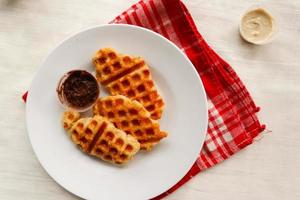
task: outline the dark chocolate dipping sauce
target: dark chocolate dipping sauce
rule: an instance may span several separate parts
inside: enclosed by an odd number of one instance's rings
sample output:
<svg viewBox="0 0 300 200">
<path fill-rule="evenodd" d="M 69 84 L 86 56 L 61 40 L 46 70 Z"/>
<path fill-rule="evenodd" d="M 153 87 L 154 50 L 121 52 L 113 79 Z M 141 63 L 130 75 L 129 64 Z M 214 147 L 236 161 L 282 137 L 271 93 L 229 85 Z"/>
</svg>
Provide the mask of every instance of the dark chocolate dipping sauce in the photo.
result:
<svg viewBox="0 0 300 200">
<path fill-rule="evenodd" d="M 58 95 L 61 102 L 69 107 L 76 109 L 80 109 L 79 110 L 87 108 L 93 104 L 97 99 L 99 95 L 99 86 L 96 79 L 89 72 L 82 70 L 74 70 L 69 72 L 61 79 L 57 89 Z"/>
</svg>

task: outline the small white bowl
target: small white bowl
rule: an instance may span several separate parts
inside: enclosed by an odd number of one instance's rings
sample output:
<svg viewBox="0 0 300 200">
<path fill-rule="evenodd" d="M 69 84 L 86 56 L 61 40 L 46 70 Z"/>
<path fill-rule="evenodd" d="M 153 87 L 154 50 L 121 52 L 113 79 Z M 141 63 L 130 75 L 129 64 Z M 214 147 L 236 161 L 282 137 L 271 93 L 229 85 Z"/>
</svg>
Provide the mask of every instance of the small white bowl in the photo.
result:
<svg viewBox="0 0 300 200">
<path fill-rule="evenodd" d="M 271 42 L 274 38 L 278 31 L 278 29 L 276 21 L 274 17 L 268 10 L 261 6 L 253 6 L 247 10 L 241 17 L 239 27 L 239 31 L 242 38 L 246 41 L 253 44 L 260 45 L 266 44 Z M 271 22 L 271 30 L 269 34 L 264 38 L 260 40 L 255 40 L 247 36 L 244 29 L 243 22 L 244 18 L 250 13 L 255 11 L 259 11 L 264 13 L 270 18 Z"/>
</svg>

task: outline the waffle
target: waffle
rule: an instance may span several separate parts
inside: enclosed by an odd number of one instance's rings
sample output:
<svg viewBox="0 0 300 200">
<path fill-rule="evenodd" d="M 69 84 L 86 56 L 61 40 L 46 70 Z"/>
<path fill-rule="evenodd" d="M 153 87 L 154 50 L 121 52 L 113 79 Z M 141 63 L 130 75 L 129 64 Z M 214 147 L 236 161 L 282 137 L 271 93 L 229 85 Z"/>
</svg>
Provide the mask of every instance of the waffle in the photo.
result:
<svg viewBox="0 0 300 200">
<path fill-rule="evenodd" d="M 135 154 L 139 151 L 140 145 L 138 141 L 132 136 L 127 134 L 121 130 L 117 128 L 109 121 L 104 117 L 98 115 L 92 116 L 94 117 L 80 118 L 79 113 L 70 111 L 68 111 L 63 114 L 63 119 L 62 119 L 64 128 L 68 131 L 72 141 L 84 152 L 91 155 L 106 161 L 118 164 L 123 164 L 127 162 L 132 159 Z"/>
<path fill-rule="evenodd" d="M 127 133 L 127 134 L 132 135 L 139 141 L 141 145 L 141 149 L 149 150 L 163 138 L 167 136 L 167 133 L 160 131 L 160 129 L 158 121 L 151 119 L 150 114 L 143 106 L 142 104 L 137 101 L 133 100 L 121 95 L 114 96 L 108 96 L 97 100 L 96 104 L 93 108 L 94 115 L 101 115 L 107 117 L 110 121 L 114 123 L 116 127 L 121 129 Z"/>
<path fill-rule="evenodd" d="M 119 54 L 114 50 L 110 48 L 104 48 L 99 50 L 93 58 L 93 62 L 95 66 L 96 70 L 96 75 L 97 79 L 101 84 L 105 86 L 111 95 L 116 95 L 120 94 L 126 96 L 143 104 L 143 106 L 151 113 L 151 118 L 160 120 L 164 106 L 164 103 L 162 98 L 159 94 L 152 79 L 150 71 L 148 66 L 142 58 L 133 56 Z"/>
<path fill-rule="evenodd" d="M 80 117 L 80 116 L 79 112 L 67 111 L 66 110 L 63 114 L 62 121 L 64 129 L 68 130 L 69 129 L 72 127 L 73 123 L 77 121 Z"/>
</svg>

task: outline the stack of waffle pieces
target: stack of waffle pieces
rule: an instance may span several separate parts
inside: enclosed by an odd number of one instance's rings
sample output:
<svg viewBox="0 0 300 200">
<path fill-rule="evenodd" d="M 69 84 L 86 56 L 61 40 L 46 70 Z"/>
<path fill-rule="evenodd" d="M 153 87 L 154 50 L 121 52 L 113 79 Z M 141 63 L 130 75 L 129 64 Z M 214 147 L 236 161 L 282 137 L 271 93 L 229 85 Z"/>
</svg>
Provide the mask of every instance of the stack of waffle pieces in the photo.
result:
<svg viewBox="0 0 300 200">
<path fill-rule="evenodd" d="M 75 111 L 65 111 L 62 118 L 63 126 L 68 132 L 71 139 L 83 152 L 109 162 L 117 164 L 123 164 L 131 160 L 140 149 L 149 151 L 162 139 L 167 136 L 167 132 L 161 131 L 158 121 L 162 115 L 164 103 L 152 79 L 149 67 L 141 57 L 137 57 L 119 54 L 114 50 L 110 48 L 105 48 L 99 50 L 94 57 L 93 61 L 96 71 L 96 75 L 98 82 L 104 86 L 111 95 L 98 99 L 93 108 L 93 117 L 81 117 L 79 113 Z"/>
</svg>

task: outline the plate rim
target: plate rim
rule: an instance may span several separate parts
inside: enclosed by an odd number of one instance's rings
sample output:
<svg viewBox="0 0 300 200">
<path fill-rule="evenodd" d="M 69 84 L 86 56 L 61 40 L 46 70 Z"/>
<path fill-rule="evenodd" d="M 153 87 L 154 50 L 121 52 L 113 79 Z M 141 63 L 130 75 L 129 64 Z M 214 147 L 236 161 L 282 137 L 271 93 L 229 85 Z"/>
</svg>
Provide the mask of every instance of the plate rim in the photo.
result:
<svg viewBox="0 0 300 200">
<path fill-rule="evenodd" d="M 33 143 L 31 134 L 30 133 L 28 123 L 29 125 L 29 103 L 27 103 L 31 101 L 31 97 L 30 92 L 36 79 L 38 74 L 39 74 L 47 60 L 57 49 L 67 41 L 76 36 L 85 32 L 90 31 L 94 29 L 110 27 L 116 26 L 134 29 L 141 31 L 145 31 L 160 38 L 168 43 L 180 53 L 191 66 L 192 69 L 197 78 L 201 88 L 204 100 L 203 105 L 205 109 L 205 120 L 203 120 L 204 126 L 203 134 L 202 138 L 199 138 L 199 142 L 201 142 L 199 153 L 200 153 L 204 143 L 207 131 L 208 123 L 208 106 L 207 95 L 202 81 L 198 72 L 193 64 L 185 53 L 176 45 L 174 43 L 163 36 L 149 29 L 129 24 L 101 24 L 103 25 L 90 26 L 86 28 L 80 30 L 68 36 L 53 47 L 46 55 L 42 60 L 33 76 L 28 89 L 28 94 L 26 102 L 26 126 L 27 132 L 31 146 L 33 150 L 34 154 L 41 166 L 45 171 L 57 184 L 68 192 L 79 197 L 86 199 L 87 196 L 77 191 L 72 191 L 64 185 L 62 181 L 57 179 L 54 175 L 48 171 L 44 162 L 38 155 L 36 147 Z M 171 187 L 178 183 L 188 172 L 192 168 L 193 164 L 197 161 L 198 155 L 195 160 L 181 178 L 176 181 Z M 169 188 L 166 190 L 164 190 L 160 193 L 148 198 L 153 198 L 167 191 Z"/>
</svg>

